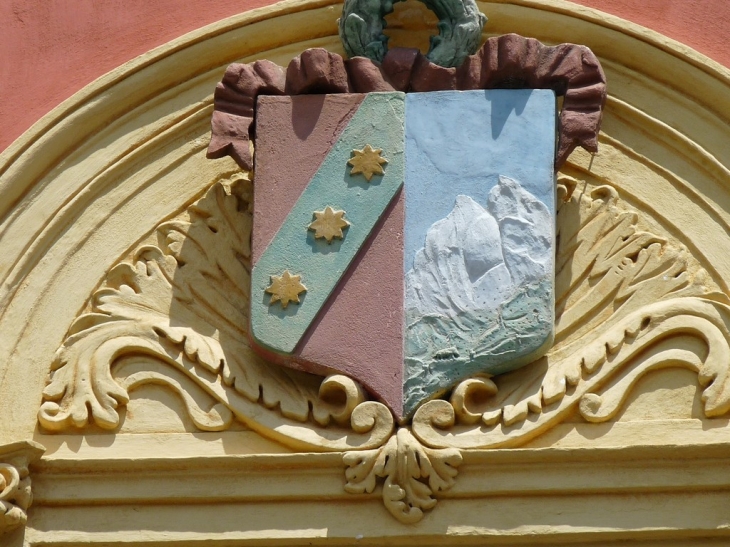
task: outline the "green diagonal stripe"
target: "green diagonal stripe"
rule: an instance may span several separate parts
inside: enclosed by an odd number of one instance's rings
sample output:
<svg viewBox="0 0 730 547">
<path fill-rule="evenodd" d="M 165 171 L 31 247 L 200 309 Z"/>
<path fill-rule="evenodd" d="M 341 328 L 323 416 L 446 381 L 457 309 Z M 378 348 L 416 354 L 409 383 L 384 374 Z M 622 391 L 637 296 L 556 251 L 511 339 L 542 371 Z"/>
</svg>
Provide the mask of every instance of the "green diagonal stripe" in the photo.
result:
<svg viewBox="0 0 730 547">
<path fill-rule="evenodd" d="M 401 93 L 371 93 L 366 97 L 313 178 L 304 191 L 272 241 L 252 269 L 251 326 L 253 335 L 259 343 L 279 352 L 291 353 L 334 289 L 381 216 L 404 182 L 404 137 L 405 95 Z M 322 210 L 328 205 L 346 212 L 345 217 L 351 224 L 342 240 L 336 238 L 330 245 L 324 239 L 316 239 L 307 226 L 313 221 L 313 212 Z M 282 274 L 286 269 L 293 275 L 301 275 L 301 281 L 308 289 L 300 295 L 300 304 L 290 303 L 285 310 L 279 303 L 268 305 L 272 297 L 264 291 L 271 284 L 271 276 Z M 383 177 L 376 175 L 368 183 L 362 174 L 351 175 L 348 162 L 353 149 L 363 149 L 367 144 L 383 150 L 382 156 L 388 160 Z"/>
</svg>

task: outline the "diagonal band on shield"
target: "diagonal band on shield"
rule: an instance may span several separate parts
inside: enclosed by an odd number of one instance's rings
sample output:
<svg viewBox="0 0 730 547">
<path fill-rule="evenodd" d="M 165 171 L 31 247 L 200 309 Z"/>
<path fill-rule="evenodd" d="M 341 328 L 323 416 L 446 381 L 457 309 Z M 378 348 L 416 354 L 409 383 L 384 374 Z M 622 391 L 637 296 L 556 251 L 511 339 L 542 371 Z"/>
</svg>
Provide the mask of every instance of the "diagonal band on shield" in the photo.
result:
<svg viewBox="0 0 730 547">
<path fill-rule="evenodd" d="M 447 391 L 456 381 L 477 374 L 495 374 L 509 371 L 539 356 L 552 341 L 554 314 L 554 239 L 555 205 L 554 166 L 556 116 L 554 92 L 547 90 L 493 90 L 458 92 L 351 94 L 260 98 L 257 111 L 256 170 L 252 251 L 251 332 L 259 351 L 287 365 L 318 373 L 340 372 L 359 380 L 401 419 L 411 414 L 421 402 Z"/>
</svg>

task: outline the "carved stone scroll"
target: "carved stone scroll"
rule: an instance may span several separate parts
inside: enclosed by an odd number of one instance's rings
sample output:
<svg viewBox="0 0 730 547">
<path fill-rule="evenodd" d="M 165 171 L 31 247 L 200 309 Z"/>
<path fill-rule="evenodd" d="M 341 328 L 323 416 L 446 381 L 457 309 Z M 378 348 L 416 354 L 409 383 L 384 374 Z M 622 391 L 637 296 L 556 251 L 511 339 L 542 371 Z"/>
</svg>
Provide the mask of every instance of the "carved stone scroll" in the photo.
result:
<svg viewBox="0 0 730 547">
<path fill-rule="evenodd" d="M 546 357 L 521 370 L 498 378 L 472 378 L 455 387 L 450 401 L 438 400 L 424 404 L 413 418 L 413 432 L 422 442 L 434 447 L 457 447 L 463 449 L 515 446 L 525 442 L 565 419 L 576 408 L 585 420 L 598 423 L 613 418 L 633 386 L 647 371 L 679 366 L 696 372 L 704 390 L 702 399 L 707 417 L 720 416 L 730 411 L 730 309 L 727 296 L 717 290 L 704 269 L 693 264 L 686 250 L 637 227 L 638 213 L 620 207 L 618 193 L 607 185 L 590 189 L 579 196 L 571 192 L 578 181 L 563 177 L 560 193 L 566 197 L 559 211 L 556 306 L 557 325 L 555 344 Z"/>
<path fill-rule="evenodd" d="M 379 446 L 389 438 L 394 423 L 390 411 L 381 403 L 366 401 L 361 387 L 349 378 L 337 374 L 324 379 L 268 364 L 250 349 L 247 338 L 250 261 L 251 184 L 245 175 L 216 183 L 206 195 L 189 209 L 187 217 L 162 224 L 157 230 L 158 246 L 142 245 L 129 260 L 122 261 L 110 271 L 103 286 L 94 294 L 90 308 L 75 321 L 63 346 L 58 350 L 39 414 L 40 425 L 51 431 L 81 429 L 94 424 L 108 430 L 120 426 L 119 408 L 129 402 L 129 391 L 145 384 L 163 385 L 180 395 L 194 424 L 204 430 L 225 430 L 235 418 L 265 435 L 296 448 L 315 450 L 337 450 Z M 193 385 L 205 391 L 211 406 L 204 410 L 187 393 Z M 124 363 L 126 357 L 141 357 L 145 367 L 131 367 Z"/>
<path fill-rule="evenodd" d="M 27 512 L 32 502 L 31 480 L 28 466 L 42 455 L 44 450 L 39 444 L 32 442 L 19 442 L 0 447 L 0 536 L 7 532 L 25 524 L 27 520 Z"/>
<path fill-rule="evenodd" d="M 432 63 L 417 50 L 394 48 L 385 55 L 381 65 L 361 56 L 347 60 L 323 49 L 310 49 L 293 59 L 286 70 L 268 61 L 231 65 L 216 88 L 211 140 L 208 150 L 208 158 L 218 158 L 230 155 L 245 170 L 253 167 L 249 140 L 253 137 L 256 99 L 259 95 L 288 95 L 334 93 L 358 93 L 392 91 L 414 92 L 506 88 L 528 88 L 551 89 L 564 98 L 560 119 L 560 134 L 555 169 L 559 169 L 577 145 L 596 153 L 603 106 L 606 99 L 606 79 L 598 60 L 588 47 L 570 44 L 548 47 L 534 39 L 510 34 L 488 39 L 477 53 L 469 57 L 457 68 L 445 68 Z"/>
<path fill-rule="evenodd" d="M 403 426 L 393 435 L 394 418 L 383 404 L 369 400 L 360 385 L 345 376 L 317 377 L 267 363 L 250 349 L 247 337 L 251 214 L 251 184 L 246 174 L 219 181 L 184 214 L 157 227 L 157 245 L 144 244 L 114 267 L 72 327 L 54 362 L 39 414 L 41 427 L 51 431 L 81 431 L 93 425 L 114 431 L 121 424 L 120 408 L 128 403 L 130 391 L 151 383 L 177 393 L 196 428 L 218 432 L 239 421 L 266 436 L 298 450 L 343 451 L 348 493 L 372 494 L 381 482 L 384 505 L 400 522 L 417 522 L 454 483 L 463 449 L 519 446 L 568 418 L 575 410 L 590 423 L 609 420 L 617 413 L 635 384 L 649 371 L 680 366 L 696 372 L 704 389 L 702 400 L 708 418 L 730 412 L 730 302 L 684 247 L 643 228 L 639 213 L 623 204 L 612 186 L 588 186 L 579 194 L 576 179 L 560 178 L 559 195 L 555 344 L 547 356 L 520 370 L 497 377 L 478 376 L 459 383 L 448 399 L 428 401 L 418 409 L 409 428 Z M 22 468 L 5 468 L 8 519 L 16 519 L 23 506 Z M 191 393 L 204 393 L 206 404 Z"/>
</svg>

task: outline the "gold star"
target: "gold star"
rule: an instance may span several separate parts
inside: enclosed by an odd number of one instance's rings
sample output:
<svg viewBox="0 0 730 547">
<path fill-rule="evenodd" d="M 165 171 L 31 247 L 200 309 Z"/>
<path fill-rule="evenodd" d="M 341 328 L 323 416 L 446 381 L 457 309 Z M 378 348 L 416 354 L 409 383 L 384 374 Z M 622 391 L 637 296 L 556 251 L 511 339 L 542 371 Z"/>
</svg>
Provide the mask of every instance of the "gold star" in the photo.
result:
<svg viewBox="0 0 730 547">
<path fill-rule="evenodd" d="M 272 295 L 269 305 L 273 305 L 277 301 L 281 302 L 282 308 L 286 309 L 290 302 L 300 303 L 299 294 L 307 290 L 305 286 L 300 282 L 302 276 L 298 275 L 293 275 L 286 269 L 281 276 L 271 276 L 271 285 L 265 289 L 265 292 Z"/>
<path fill-rule="evenodd" d="M 371 180 L 374 174 L 381 175 L 385 174 L 382 165 L 388 163 L 387 159 L 381 157 L 382 149 L 374 149 L 368 144 L 361 150 L 353 150 L 354 157 L 347 161 L 352 167 L 350 174 L 353 175 L 362 173 L 368 182 Z"/>
<path fill-rule="evenodd" d="M 349 227 L 350 223 L 343 218 L 345 211 L 341 210 L 335 210 L 328 205 L 323 211 L 316 211 L 313 213 L 316 219 L 308 225 L 308 229 L 315 231 L 315 238 L 322 238 L 326 239 L 328 243 L 332 243 L 333 238 L 343 238 L 343 229 Z"/>
</svg>

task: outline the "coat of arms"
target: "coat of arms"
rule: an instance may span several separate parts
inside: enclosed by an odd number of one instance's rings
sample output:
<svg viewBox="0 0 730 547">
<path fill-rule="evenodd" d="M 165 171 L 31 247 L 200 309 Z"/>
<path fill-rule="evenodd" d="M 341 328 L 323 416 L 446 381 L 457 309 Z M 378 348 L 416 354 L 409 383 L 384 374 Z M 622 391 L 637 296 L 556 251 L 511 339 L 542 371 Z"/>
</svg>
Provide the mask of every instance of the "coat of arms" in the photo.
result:
<svg viewBox="0 0 730 547">
<path fill-rule="evenodd" d="M 232 156 L 246 172 L 224 164 L 201 197 L 139 241 L 136 251 L 119 259 L 71 326 L 54 359 L 38 416 L 40 431 L 119 431 L 124 419 L 132 417 L 130 431 L 147 431 L 147 420 L 166 399 L 136 407 L 129 393 L 142 387 L 161 386 L 179 397 L 176 405 L 185 431 L 229 431 L 239 448 L 257 433 L 294 451 L 340 453 L 346 492 L 361 495 L 379 490 L 386 508 L 402 523 L 415 524 L 455 482 L 463 452 L 484 467 L 511 459 L 479 452 L 488 448 L 523 446 L 548 429 L 577 415 L 595 423 L 615 418 L 631 387 L 658 368 L 682 366 L 699 374 L 705 416 L 722 416 L 730 409 L 727 297 L 689 251 L 671 239 L 647 230 L 636 210 L 619 203 L 617 185 L 596 172 L 583 183 L 571 176 L 591 163 L 573 163 L 556 186 L 555 173 L 577 145 L 595 151 L 606 89 L 602 69 L 588 48 L 569 44 L 550 46 L 514 34 L 489 38 L 479 47 L 484 18 L 468 0 L 443 0 L 431 6 L 441 20 L 429 54 L 386 46 L 381 19 L 392 3 L 347 0 L 339 25 L 349 60 L 320 48 L 303 51 L 285 69 L 267 61 L 231 65 L 216 90 L 209 157 Z M 287 459 L 271 467 L 318 464 L 316 458 Z M 478 491 L 486 497 L 501 492 L 499 485 Z"/>
<path fill-rule="evenodd" d="M 402 422 L 423 402 L 447 391 L 458 381 L 474 375 L 495 375 L 515 369 L 539 357 L 551 344 L 554 319 L 555 169 L 578 143 L 594 151 L 606 86 L 600 66 L 587 48 L 567 45 L 550 48 L 515 34 L 491 39 L 476 53 L 485 19 L 473 2 L 454 1 L 450 18 L 431 5 L 438 16 L 453 23 L 448 40 L 433 37 L 431 51 L 425 57 L 415 50 L 387 49 L 382 17 L 393 7 L 346 2 L 339 31 L 351 60 L 317 49 L 306 51 L 285 70 L 267 62 L 231 66 L 217 90 L 210 156 L 232 155 L 243 167 L 255 167 L 250 326 L 252 342 L 257 351 L 274 362 L 321 374 L 339 372 L 358 380 Z M 255 132 L 255 163 L 251 157 L 248 138 Z M 561 114 L 557 111 L 556 94 L 566 96 Z"/>
</svg>

